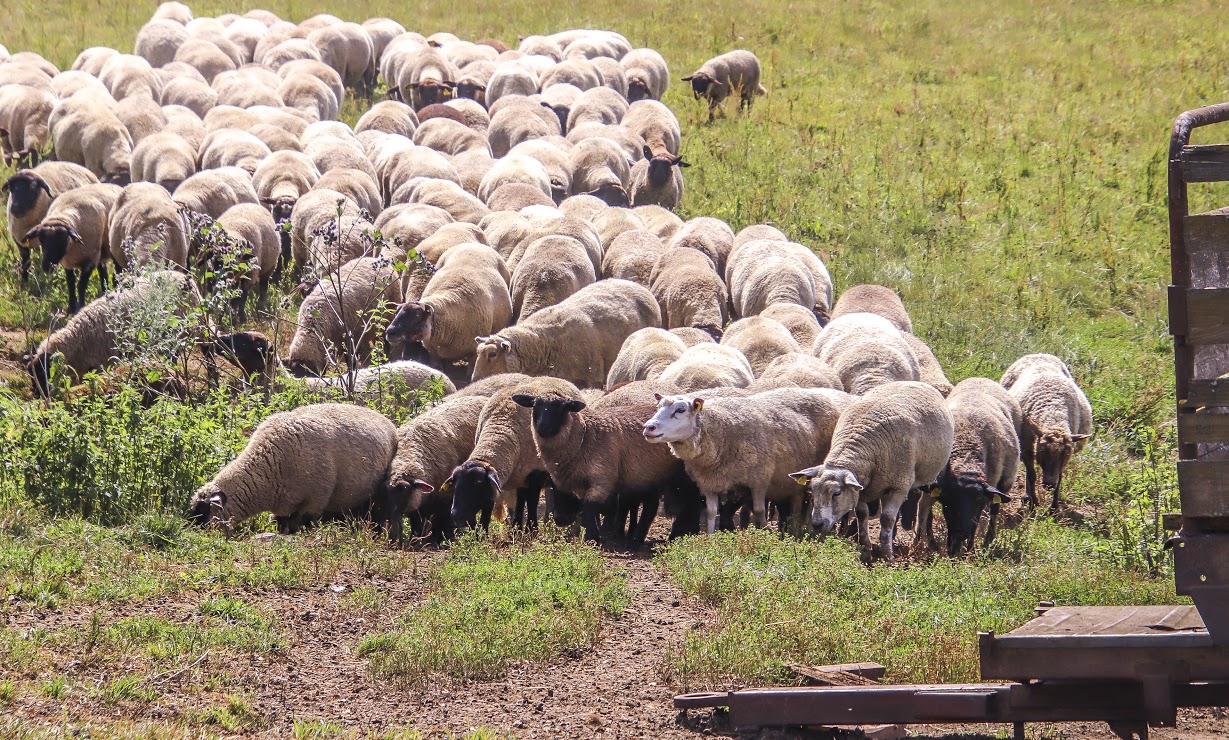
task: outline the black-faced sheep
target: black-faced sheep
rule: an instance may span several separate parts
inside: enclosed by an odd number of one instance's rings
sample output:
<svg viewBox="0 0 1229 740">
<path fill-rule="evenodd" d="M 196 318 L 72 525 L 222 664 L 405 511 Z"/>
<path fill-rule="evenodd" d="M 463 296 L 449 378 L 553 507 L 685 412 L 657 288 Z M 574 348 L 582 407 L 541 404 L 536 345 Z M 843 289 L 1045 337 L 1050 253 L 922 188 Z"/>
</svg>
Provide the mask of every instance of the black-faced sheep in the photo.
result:
<svg viewBox="0 0 1229 740">
<path fill-rule="evenodd" d="M 86 303 L 85 296 L 88 279 L 97 269 L 99 277 L 99 296 L 106 292 L 107 272 L 103 258 L 109 255 L 108 217 L 123 189 L 118 186 L 107 184 L 92 184 L 78 187 L 54 199 L 42 221 L 23 236 L 23 243 L 37 238 L 42 248 L 42 269 L 49 273 L 56 264 L 64 267 L 69 296 L 69 312 L 74 313 Z"/>
<path fill-rule="evenodd" d="M 740 108 L 750 109 L 755 96 L 766 94 L 766 88 L 760 83 L 761 75 L 760 62 L 754 53 L 744 50 L 736 50 L 722 54 L 707 61 L 695 72 L 681 79 L 690 84 L 695 99 L 705 98 L 709 104 L 709 118 L 711 122 L 717 108 L 732 92 L 740 96 Z"/>
<path fill-rule="evenodd" d="M 31 257 L 30 241 L 25 240 L 24 236 L 44 218 L 54 197 L 82 185 L 99 183 L 97 177 L 80 165 L 66 162 L 45 162 L 30 170 L 21 170 L 9 177 L 0 191 L 7 194 L 6 214 L 10 237 L 19 250 L 21 267 L 22 285 L 27 284 Z"/>
</svg>

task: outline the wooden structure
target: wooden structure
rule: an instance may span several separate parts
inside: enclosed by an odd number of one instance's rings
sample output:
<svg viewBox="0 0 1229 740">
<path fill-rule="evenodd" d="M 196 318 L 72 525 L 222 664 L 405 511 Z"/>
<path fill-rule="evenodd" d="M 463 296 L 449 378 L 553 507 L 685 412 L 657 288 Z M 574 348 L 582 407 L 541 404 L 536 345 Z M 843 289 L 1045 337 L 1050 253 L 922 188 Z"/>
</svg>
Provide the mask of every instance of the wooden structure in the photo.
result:
<svg viewBox="0 0 1229 740">
<path fill-rule="evenodd" d="M 1168 194 L 1172 283 L 1169 288 L 1170 331 L 1174 339 L 1181 515 L 1166 520 L 1179 534 L 1172 540 L 1177 592 L 1191 597 L 1195 606 L 1125 607 L 1040 607 L 1036 618 L 1006 635 L 979 634 L 982 683 L 959 685 L 835 685 L 814 687 L 753 689 L 675 697 L 678 708 L 728 707 L 735 727 L 765 726 L 940 723 L 1011 723 L 1022 740 L 1025 722 L 1106 721 L 1119 737 L 1147 739 L 1148 727 L 1175 726 L 1179 706 L 1229 706 L 1229 207 L 1191 214 L 1188 197 L 1189 184 L 1229 182 L 1229 144 L 1191 145 L 1194 129 L 1229 122 L 1229 103 L 1185 112 L 1175 120 L 1171 135 L 1168 175 Z"/>
</svg>

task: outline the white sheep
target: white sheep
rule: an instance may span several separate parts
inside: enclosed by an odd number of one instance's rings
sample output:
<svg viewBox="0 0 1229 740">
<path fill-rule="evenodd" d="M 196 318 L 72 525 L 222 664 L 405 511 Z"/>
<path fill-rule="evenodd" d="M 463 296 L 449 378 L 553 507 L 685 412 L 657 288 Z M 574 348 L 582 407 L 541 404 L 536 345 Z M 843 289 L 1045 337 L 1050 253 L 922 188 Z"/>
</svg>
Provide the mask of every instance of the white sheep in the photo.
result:
<svg viewBox="0 0 1229 740">
<path fill-rule="evenodd" d="M 124 188 L 110 211 L 108 221 L 108 239 L 109 255 L 119 270 L 126 270 L 130 264 L 142 265 L 153 262 L 187 268 L 189 237 L 187 221 L 166 189 L 154 183 L 138 182 Z"/>
<path fill-rule="evenodd" d="M 836 371 L 813 355 L 803 352 L 791 352 L 778 355 L 764 368 L 757 379 L 750 387 L 754 390 L 765 390 L 781 387 L 823 388 L 844 391 L 844 385 Z"/>
<path fill-rule="evenodd" d="M 733 322 L 726 329 L 720 340 L 720 344 L 739 350 L 747 359 L 758 379 L 773 361 L 783 355 L 800 352 L 801 348 L 787 328 L 779 322 L 759 316 L 752 316 Z"/>
<path fill-rule="evenodd" d="M 356 398 L 377 398 L 384 394 L 390 394 L 401 388 L 414 391 L 427 390 L 437 384 L 446 395 L 457 390 L 448 377 L 435 368 L 411 360 L 399 360 L 359 369 L 348 375 L 321 377 L 307 377 L 302 380 L 309 390 L 320 392 L 331 390 L 351 390 Z"/>
<path fill-rule="evenodd" d="M 712 260 L 701 252 L 689 249 L 666 249 L 660 256 L 650 276 L 650 289 L 661 307 L 664 328 L 693 327 L 706 331 L 715 338 L 720 337 L 727 320 L 728 295 L 725 284 L 717 273 Z"/>
<path fill-rule="evenodd" d="M 847 391 L 856 395 L 864 395 L 876 386 L 895 381 L 914 381 L 920 379 L 918 364 L 915 356 L 900 332 L 889 322 L 876 314 L 859 313 L 846 315 L 834 320 L 820 332 L 812 350 L 813 354 L 838 372 Z"/>
<path fill-rule="evenodd" d="M 134 183 L 145 182 L 155 183 L 171 194 L 184 181 L 196 173 L 196 147 L 177 133 L 162 132 L 150 135 L 142 139 L 134 148 L 130 168 L 131 179 Z"/>
<path fill-rule="evenodd" d="M 0 148 L 6 166 L 24 162 L 33 165 L 40 157 L 42 152 L 51 141 L 50 121 L 52 112 L 57 102 L 57 97 L 53 92 L 21 84 L 0 84 Z"/>
<path fill-rule="evenodd" d="M 912 333 L 913 329 L 911 319 L 900 298 L 892 289 L 879 285 L 863 284 L 850 287 L 843 291 L 832 310 L 832 319 L 851 313 L 873 313 L 883 317 L 895 325 L 901 332 Z"/>
<path fill-rule="evenodd" d="M 281 242 L 273 216 L 260 204 L 240 204 L 231 207 L 220 216 L 217 223 L 225 232 L 233 244 L 235 251 L 233 255 L 240 265 L 246 265 L 247 269 L 238 275 L 239 294 L 232 302 L 232 307 L 237 309 L 240 323 L 246 323 L 246 300 L 253 284 L 257 285 L 258 310 L 265 308 L 269 282 L 278 267 L 281 250 Z M 215 255 L 215 271 L 222 266 L 216 259 L 221 255 Z"/>
<path fill-rule="evenodd" d="M 687 345 L 677 336 L 661 328 L 648 327 L 634 332 L 626 338 L 607 376 L 605 388 L 609 391 L 627 383 L 643 380 L 655 380 L 675 361 L 686 351 Z"/>
<path fill-rule="evenodd" d="M 662 382 L 672 384 L 687 391 L 696 391 L 709 388 L 744 388 L 752 384 L 755 378 L 753 370 L 745 356 L 739 351 L 731 347 L 707 343 L 690 345 L 685 352 L 665 369 L 659 377 Z"/>
<path fill-rule="evenodd" d="M 667 63 L 660 53 L 650 48 L 637 48 L 627 53 L 620 61 L 627 79 L 628 99 L 633 102 L 644 99 L 661 100 L 669 84 L 669 71 Z"/>
<path fill-rule="evenodd" d="M 572 194 L 586 193 L 598 197 L 611 206 L 629 206 L 628 187 L 630 173 L 628 159 L 621 146 L 612 139 L 598 137 L 584 140 L 574 146 L 569 155 L 572 173 Z"/>
<path fill-rule="evenodd" d="M 813 310 L 791 303 L 778 303 L 769 306 L 760 312 L 759 316 L 778 321 L 787 328 L 802 348 L 808 349 L 813 346 L 815 340 L 822 328 Z"/>
</svg>

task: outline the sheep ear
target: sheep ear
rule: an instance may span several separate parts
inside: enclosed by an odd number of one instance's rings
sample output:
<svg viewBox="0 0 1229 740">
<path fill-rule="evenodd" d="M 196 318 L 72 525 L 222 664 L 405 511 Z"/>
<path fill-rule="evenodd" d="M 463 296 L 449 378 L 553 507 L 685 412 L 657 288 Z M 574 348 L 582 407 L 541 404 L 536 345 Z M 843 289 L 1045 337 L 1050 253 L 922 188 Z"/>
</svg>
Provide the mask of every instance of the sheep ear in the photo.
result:
<svg viewBox="0 0 1229 740">
<path fill-rule="evenodd" d="M 819 472 L 819 467 L 813 467 L 792 473 L 788 476 L 800 485 L 807 485 Z"/>
<path fill-rule="evenodd" d="M 502 485 L 497 472 L 492 468 L 488 468 L 488 474 L 494 486 L 497 491 L 502 491 Z"/>
<path fill-rule="evenodd" d="M 218 493 L 210 497 L 209 502 L 210 506 L 219 508 L 225 506 L 225 494 L 221 493 Z"/>
<path fill-rule="evenodd" d="M 1076 442 L 1088 440 L 1091 436 L 1091 434 L 1079 434 L 1077 435 L 1072 435 L 1072 441 Z"/>
<path fill-rule="evenodd" d="M 663 395 L 660 393 L 654 393 L 654 396 L 655 400 L 660 401 L 663 399 Z"/>
<path fill-rule="evenodd" d="M 427 315 L 432 315 L 434 312 L 434 307 L 429 304 L 423 304 L 425 311 Z"/>
<path fill-rule="evenodd" d="M 68 236 L 74 241 L 79 242 L 79 243 L 83 241 L 79 234 L 75 229 L 69 228 L 68 231 Z"/>
<path fill-rule="evenodd" d="M 418 82 L 412 82 L 408 84 L 411 89 L 416 89 L 420 86 Z"/>
<path fill-rule="evenodd" d="M 520 406 L 527 408 L 533 408 L 536 400 L 533 396 L 525 394 L 514 394 L 511 398 L 513 402 Z"/>
<path fill-rule="evenodd" d="M 644 145 L 642 151 L 642 155 L 644 159 L 650 160 L 654 157 L 652 151 L 648 145 Z"/>
<path fill-rule="evenodd" d="M 692 402 L 692 410 L 697 413 L 701 412 L 704 405 L 704 398 L 695 398 Z"/>
<path fill-rule="evenodd" d="M 673 165 L 680 167 L 690 167 L 691 164 L 683 160 L 681 156 L 679 156 L 674 158 Z"/>
<path fill-rule="evenodd" d="M 694 75 L 689 75 L 681 78 L 681 80 L 685 82 L 690 82 L 693 78 L 694 80 Z"/>
<path fill-rule="evenodd" d="M 564 410 L 571 413 L 578 413 L 586 408 L 586 404 L 580 400 L 569 400 L 564 406 Z"/>
<path fill-rule="evenodd" d="M 22 243 L 25 244 L 31 240 L 40 237 L 41 228 L 40 226 L 35 226 L 27 232 L 22 238 Z"/>
<path fill-rule="evenodd" d="M 1012 497 L 1000 491 L 996 488 L 992 486 L 986 486 L 984 493 L 991 503 L 997 504 L 1001 504 L 1012 500 Z"/>
<path fill-rule="evenodd" d="M 423 481 L 415 481 L 412 485 L 414 489 L 427 493 L 431 492 L 435 489 L 433 486 Z"/>
<path fill-rule="evenodd" d="M 506 352 L 511 350 L 511 345 L 509 341 L 505 339 L 500 339 L 498 343 L 500 350 Z"/>
<path fill-rule="evenodd" d="M 37 186 L 47 194 L 49 198 L 54 198 L 54 195 L 50 189 L 48 184 L 41 178 L 37 180 Z"/>
<path fill-rule="evenodd" d="M 476 344 L 480 345 L 486 341 L 488 337 L 480 336 L 475 336 L 474 340 Z"/>
<path fill-rule="evenodd" d="M 863 486 L 858 480 L 852 471 L 846 470 L 844 474 L 844 485 L 845 485 L 859 491 L 863 490 Z"/>
<path fill-rule="evenodd" d="M 451 494 L 455 487 L 454 479 L 450 477 L 447 481 L 440 486 L 439 491 L 442 494 Z"/>
</svg>

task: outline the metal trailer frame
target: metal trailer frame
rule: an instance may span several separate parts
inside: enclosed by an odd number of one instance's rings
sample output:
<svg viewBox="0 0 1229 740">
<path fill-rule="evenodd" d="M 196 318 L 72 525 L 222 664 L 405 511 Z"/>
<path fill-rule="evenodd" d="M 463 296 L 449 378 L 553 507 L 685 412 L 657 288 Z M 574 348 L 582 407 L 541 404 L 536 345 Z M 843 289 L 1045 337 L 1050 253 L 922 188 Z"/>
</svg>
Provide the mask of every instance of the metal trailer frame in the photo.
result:
<svg viewBox="0 0 1229 740">
<path fill-rule="evenodd" d="M 1039 607 L 1037 618 L 1003 636 L 982 632 L 978 637 L 983 683 L 942 685 L 863 685 L 749 689 L 676 696 L 676 708 L 728 707 L 734 727 L 884 724 L 1011 723 L 1022 740 L 1026 722 L 1105 721 L 1119 737 L 1147 739 L 1148 727 L 1175 727 L 1178 707 L 1229 706 L 1229 208 L 1190 214 L 1188 184 L 1229 182 L 1229 144 L 1190 145 L 1193 130 L 1229 121 L 1229 102 L 1185 112 L 1176 119 L 1171 132 L 1168 171 L 1171 283 L 1168 289 L 1170 330 L 1174 340 L 1181 515 L 1165 517 L 1167 528 L 1181 530 L 1173 540 L 1176 592 L 1192 597 L 1195 607 Z"/>
</svg>

